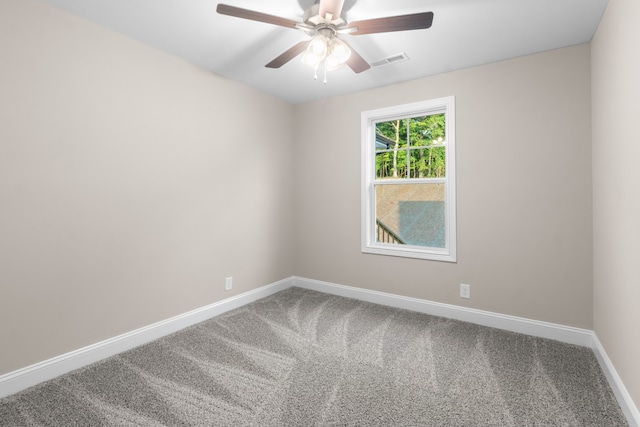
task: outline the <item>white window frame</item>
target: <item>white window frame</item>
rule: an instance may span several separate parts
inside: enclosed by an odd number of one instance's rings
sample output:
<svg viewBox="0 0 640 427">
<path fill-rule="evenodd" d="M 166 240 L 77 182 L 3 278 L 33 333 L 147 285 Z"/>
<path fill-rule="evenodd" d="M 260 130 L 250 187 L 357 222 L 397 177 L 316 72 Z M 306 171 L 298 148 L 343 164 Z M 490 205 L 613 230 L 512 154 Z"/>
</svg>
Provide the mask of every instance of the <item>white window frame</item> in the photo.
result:
<svg viewBox="0 0 640 427">
<path fill-rule="evenodd" d="M 456 262 L 456 215 L 455 130 L 455 98 L 452 96 L 361 112 L 361 155 L 362 159 L 361 172 L 361 225 L 361 252 L 366 253 L 451 262 Z M 384 185 L 431 183 L 445 183 L 445 248 L 439 248 L 378 242 L 376 238 L 376 211 L 375 188 L 381 181 L 376 182 L 376 147 L 375 143 L 376 131 L 376 123 L 443 113 L 446 117 L 445 125 L 446 139 L 446 178 L 429 178 L 393 180 L 385 180 Z"/>
</svg>

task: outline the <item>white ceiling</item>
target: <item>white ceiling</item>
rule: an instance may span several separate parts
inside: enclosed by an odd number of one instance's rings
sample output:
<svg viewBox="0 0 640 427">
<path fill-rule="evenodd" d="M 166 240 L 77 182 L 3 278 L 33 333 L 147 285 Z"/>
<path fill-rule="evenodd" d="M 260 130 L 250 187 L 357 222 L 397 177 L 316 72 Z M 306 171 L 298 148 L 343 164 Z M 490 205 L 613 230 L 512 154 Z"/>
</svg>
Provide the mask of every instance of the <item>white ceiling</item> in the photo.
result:
<svg viewBox="0 0 640 427">
<path fill-rule="evenodd" d="M 435 12 L 431 29 L 356 36 L 342 35 L 369 63 L 404 51 L 410 60 L 373 68 L 357 75 L 348 66 L 329 73 L 327 84 L 313 78 L 313 70 L 302 64 L 299 56 L 279 69 L 267 69 L 264 65 L 301 40 L 309 38 L 302 31 L 216 14 L 216 5 L 221 3 L 300 21 L 304 10 L 313 4 L 314 0 L 272 0 L 268 1 L 229 0 L 42 0 L 182 58 L 215 73 L 246 84 L 295 104 L 348 93 L 548 50 L 591 41 L 608 0 L 393 0 L 345 0 L 343 16 L 348 22 L 359 20 L 429 11 Z"/>
</svg>

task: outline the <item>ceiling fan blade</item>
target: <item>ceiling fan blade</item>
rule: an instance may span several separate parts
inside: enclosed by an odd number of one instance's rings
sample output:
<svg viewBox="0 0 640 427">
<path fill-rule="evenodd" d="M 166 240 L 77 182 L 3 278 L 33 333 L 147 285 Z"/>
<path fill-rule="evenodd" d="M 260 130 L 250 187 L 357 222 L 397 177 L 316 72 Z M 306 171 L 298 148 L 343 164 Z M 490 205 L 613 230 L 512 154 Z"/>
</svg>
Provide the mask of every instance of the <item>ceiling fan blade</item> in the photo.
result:
<svg viewBox="0 0 640 427">
<path fill-rule="evenodd" d="M 307 40 L 298 43 L 289 49 L 267 64 L 266 65 L 267 68 L 279 68 L 297 56 L 301 53 L 308 47 L 309 41 Z"/>
<path fill-rule="evenodd" d="M 421 13 L 381 18 L 366 20 L 351 22 L 348 27 L 357 27 L 356 31 L 349 33 L 352 35 L 358 35 L 410 30 L 421 29 L 426 29 L 432 26 L 434 14 L 432 12 Z"/>
<path fill-rule="evenodd" d="M 346 62 L 347 66 L 348 66 L 357 74 L 367 70 L 371 68 L 370 64 L 355 51 L 351 46 L 347 44 L 347 45 L 351 51 L 351 54 L 349 58 Z"/>
<path fill-rule="evenodd" d="M 344 0 L 320 0 L 319 9 L 319 15 L 324 19 L 327 13 L 332 13 L 332 20 L 339 19 L 343 8 Z"/>
<path fill-rule="evenodd" d="M 263 13 L 237 7 L 224 4 L 218 4 L 216 11 L 220 14 L 256 21 L 277 25 L 289 28 L 296 28 L 297 22 L 292 20 Z"/>
</svg>

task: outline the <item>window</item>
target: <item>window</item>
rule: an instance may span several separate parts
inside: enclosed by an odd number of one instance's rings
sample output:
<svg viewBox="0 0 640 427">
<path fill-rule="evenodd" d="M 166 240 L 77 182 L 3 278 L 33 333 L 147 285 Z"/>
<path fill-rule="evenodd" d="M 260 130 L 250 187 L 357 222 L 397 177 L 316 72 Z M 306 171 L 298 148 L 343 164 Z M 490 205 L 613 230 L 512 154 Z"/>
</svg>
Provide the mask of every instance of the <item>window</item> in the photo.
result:
<svg viewBox="0 0 640 427">
<path fill-rule="evenodd" d="M 362 252 L 387 255 L 456 262 L 455 153 L 455 124 L 454 97 L 448 97 L 416 103 L 362 112 Z"/>
</svg>

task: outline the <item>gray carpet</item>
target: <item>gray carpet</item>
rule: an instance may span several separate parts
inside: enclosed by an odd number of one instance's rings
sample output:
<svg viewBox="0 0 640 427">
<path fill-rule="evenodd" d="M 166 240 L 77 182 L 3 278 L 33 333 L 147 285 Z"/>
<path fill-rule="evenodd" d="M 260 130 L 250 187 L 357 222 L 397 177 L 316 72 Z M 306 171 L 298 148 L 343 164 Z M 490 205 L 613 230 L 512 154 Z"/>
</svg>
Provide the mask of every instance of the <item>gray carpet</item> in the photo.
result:
<svg viewBox="0 0 640 427">
<path fill-rule="evenodd" d="M 627 424 L 591 349 L 585 348 L 292 287 L 281 292 L 159 340 L 73 372 L 0 401 L 0 423 L 4 426 L 288 426 L 623 426 Z"/>
</svg>

